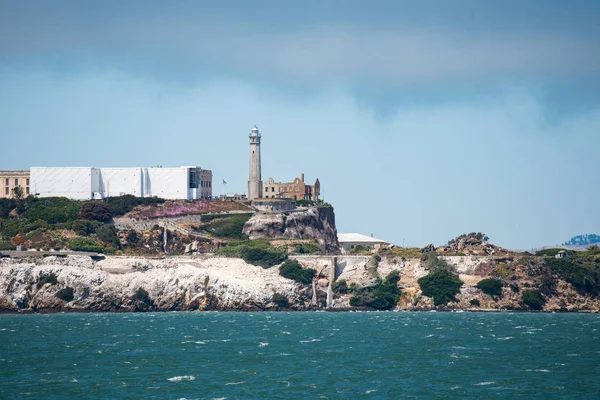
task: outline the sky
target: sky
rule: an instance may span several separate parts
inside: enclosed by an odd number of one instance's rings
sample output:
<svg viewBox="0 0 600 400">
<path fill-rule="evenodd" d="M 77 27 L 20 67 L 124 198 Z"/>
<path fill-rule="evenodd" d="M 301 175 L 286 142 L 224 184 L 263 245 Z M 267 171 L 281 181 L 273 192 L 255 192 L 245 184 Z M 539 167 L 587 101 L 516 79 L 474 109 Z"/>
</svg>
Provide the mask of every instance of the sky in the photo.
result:
<svg viewBox="0 0 600 400">
<path fill-rule="evenodd" d="M 562 243 L 574 235 L 600 232 L 600 4 L 596 1 L 510 0 L 490 2 L 476 0 L 372 1 L 151 1 L 0 1 L 0 169 L 27 169 L 31 166 L 168 166 L 197 165 L 214 171 L 214 194 L 248 191 L 248 134 L 255 123 L 262 132 L 263 180 L 291 181 L 303 172 L 308 182 L 320 178 L 323 198 L 334 206 L 338 231 L 364 233 L 405 246 L 440 245 L 461 234 L 473 231 L 487 232 L 491 242 L 511 249 L 526 249 Z"/>
</svg>

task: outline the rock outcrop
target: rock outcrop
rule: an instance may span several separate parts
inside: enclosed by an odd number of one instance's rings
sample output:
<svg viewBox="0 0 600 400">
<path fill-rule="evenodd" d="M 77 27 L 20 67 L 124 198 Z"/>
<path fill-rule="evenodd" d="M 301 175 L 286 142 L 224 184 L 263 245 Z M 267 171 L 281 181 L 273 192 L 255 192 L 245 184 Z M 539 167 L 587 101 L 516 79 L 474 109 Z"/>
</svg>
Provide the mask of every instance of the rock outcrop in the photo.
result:
<svg viewBox="0 0 600 400">
<path fill-rule="evenodd" d="M 258 213 L 248 220 L 244 226 L 243 231 L 250 239 L 259 239 L 263 238 L 268 239 L 282 238 L 299 239 L 311 239 L 316 241 L 321 249 L 328 253 L 335 253 L 339 252 L 339 246 L 337 238 L 337 230 L 335 224 L 335 217 L 333 208 L 329 207 L 313 207 L 306 210 L 284 213 Z"/>
</svg>

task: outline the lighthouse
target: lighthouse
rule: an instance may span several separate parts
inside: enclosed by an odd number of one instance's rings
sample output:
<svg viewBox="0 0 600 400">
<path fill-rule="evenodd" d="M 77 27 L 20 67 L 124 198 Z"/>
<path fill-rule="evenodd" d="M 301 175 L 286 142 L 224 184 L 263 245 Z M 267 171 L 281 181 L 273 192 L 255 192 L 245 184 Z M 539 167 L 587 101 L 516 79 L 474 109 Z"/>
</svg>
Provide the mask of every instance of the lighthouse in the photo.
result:
<svg viewBox="0 0 600 400">
<path fill-rule="evenodd" d="M 248 187 L 248 200 L 254 200 L 262 197 L 261 161 L 261 155 L 260 151 L 261 135 L 258 128 L 255 124 L 249 136 L 250 140 L 250 163 Z"/>
</svg>

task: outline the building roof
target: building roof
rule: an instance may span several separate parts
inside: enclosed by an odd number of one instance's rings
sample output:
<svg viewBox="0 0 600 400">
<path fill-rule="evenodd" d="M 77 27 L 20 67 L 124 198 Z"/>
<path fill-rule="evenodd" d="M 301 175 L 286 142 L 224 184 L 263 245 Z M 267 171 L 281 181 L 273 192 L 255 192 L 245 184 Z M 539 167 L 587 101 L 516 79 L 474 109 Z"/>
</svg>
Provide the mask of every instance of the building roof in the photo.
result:
<svg viewBox="0 0 600 400">
<path fill-rule="evenodd" d="M 369 236 L 364 235 L 357 233 L 338 233 L 338 241 L 341 243 L 353 242 L 374 243 L 389 243 L 385 241 L 377 238 Z"/>
</svg>

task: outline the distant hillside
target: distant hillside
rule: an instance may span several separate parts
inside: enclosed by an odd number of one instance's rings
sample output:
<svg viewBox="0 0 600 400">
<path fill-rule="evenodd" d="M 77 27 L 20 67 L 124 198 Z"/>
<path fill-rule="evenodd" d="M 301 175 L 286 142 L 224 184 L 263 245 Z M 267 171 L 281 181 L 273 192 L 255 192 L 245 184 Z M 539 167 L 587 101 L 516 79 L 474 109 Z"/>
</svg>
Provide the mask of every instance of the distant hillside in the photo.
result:
<svg viewBox="0 0 600 400">
<path fill-rule="evenodd" d="M 564 246 L 585 246 L 595 244 L 600 244 L 600 236 L 595 234 L 584 234 L 573 237 L 568 241 L 562 244 Z"/>
</svg>

